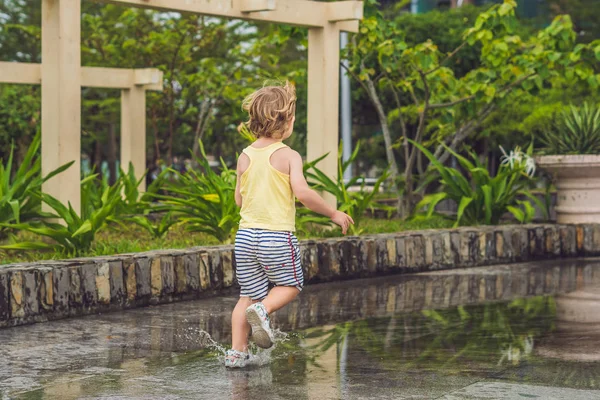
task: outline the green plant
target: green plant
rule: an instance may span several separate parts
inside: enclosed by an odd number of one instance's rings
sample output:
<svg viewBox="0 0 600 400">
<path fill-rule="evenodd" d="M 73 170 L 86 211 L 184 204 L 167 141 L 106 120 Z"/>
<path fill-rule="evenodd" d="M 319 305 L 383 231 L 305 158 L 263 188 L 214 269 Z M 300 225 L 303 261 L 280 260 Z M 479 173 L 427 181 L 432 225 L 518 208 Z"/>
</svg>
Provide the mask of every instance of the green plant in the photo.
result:
<svg viewBox="0 0 600 400">
<path fill-rule="evenodd" d="M 139 226 L 147 231 L 154 239 L 158 239 L 162 238 L 167 234 L 171 227 L 178 223 L 177 219 L 173 217 L 173 213 L 169 212 L 163 214 L 161 218 L 154 221 L 152 219 L 149 215 L 136 215 L 128 217 L 125 221 L 131 222 Z"/>
<path fill-rule="evenodd" d="M 573 154 L 600 154 L 600 107 L 596 105 L 592 105 L 588 103 L 584 103 L 582 107 L 571 106 L 569 111 L 563 111 L 556 119 L 551 130 L 545 131 L 541 134 L 540 139 L 544 146 L 542 150 L 544 154 L 562 155 Z"/>
<path fill-rule="evenodd" d="M 47 194 L 38 194 L 40 200 L 49 206 L 55 213 L 52 218 L 34 222 L 8 225 L 12 229 L 27 231 L 50 239 L 53 243 L 26 241 L 0 246 L 0 249 L 11 250 L 53 250 L 69 256 L 75 256 L 89 251 L 94 241 L 96 234 L 103 229 L 114 215 L 115 210 L 122 200 L 121 196 L 123 185 L 119 180 L 115 185 L 104 188 L 98 204 L 90 204 L 83 208 L 80 217 L 69 202 L 67 207 L 55 198 Z M 89 181 L 96 179 L 96 175 L 90 175 L 82 181 L 82 186 L 88 185 Z M 52 219 L 59 219 L 61 223 L 52 221 Z"/>
<path fill-rule="evenodd" d="M 503 215 L 510 211 L 521 223 L 530 222 L 534 214 L 533 206 L 528 200 L 520 201 L 518 197 L 523 195 L 538 205 L 539 209 L 544 210 L 543 204 L 528 191 L 532 181 L 532 177 L 526 173 L 530 165 L 530 157 L 518 150 L 505 157 L 496 175 L 492 177 L 486 167 L 481 162 L 476 154 L 470 153 L 472 162 L 448 148 L 447 150 L 456 158 L 465 171 L 445 166 L 437 160 L 435 156 L 424 147 L 416 142 L 412 142 L 429 160 L 441 177 L 440 182 L 442 186 L 438 193 L 427 195 L 415 207 L 416 212 L 427 206 L 427 216 L 434 215 L 436 205 L 446 199 L 455 201 L 458 206 L 455 225 L 474 225 L 479 224 L 492 225 L 498 224 Z"/>
<path fill-rule="evenodd" d="M 311 185 L 316 190 L 326 192 L 332 194 L 336 198 L 340 210 L 351 216 L 356 224 L 350 226 L 349 233 L 352 235 L 359 235 L 363 232 L 360 226 L 363 218 L 367 210 L 382 209 L 391 212 L 394 208 L 379 204 L 375 199 L 382 184 L 388 179 L 389 175 L 388 170 L 384 171 L 376 181 L 372 188 L 367 189 L 364 177 L 358 176 L 346 182 L 343 177 L 346 169 L 355 161 L 361 146 L 358 142 L 353 153 L 347 161 L 342 161 L 342 154 L 341 150 L 339 151 L 338 162 L 338 176 L 336 181 L 333 180 L 318 168 L 315 165 L 328 155 L 326 155 L 312 162 L 305 165 L 305 173 Z M 358 191 L 350 191 L 349 188 L 355 186 L 360 184 Z"/>
<path fill-rule="evenodd" d="M 239 211 L 235 201 L 236 171 L 228 168 L 222 159 L 222 170 L 220 174 L 213 171 L 209 164 L 204 147 L 201 142 L 199 148 L 201 157 L 194 157 L 203 172 L 193 170 L 183 173 L 174 170 L 170 170 L 175 179 L 166 183 L 165 188 L 167 194 L 154 194 L 153 196 L 163 203 L 155 208 L 159 211 L 171 212 L 180 217 L 180 221 L 189 231 L 209 233 L 223 243 L 229 243 L 233 238 L 239 224 Z"/>
<path fill-rule="evenodd" d="M 24 223 L 47 215 L 41 212 L 41 204 L 38 197 L 33 195 L 41 190 L 43 183 L 70 167 L 73 163 L 67 164 L 53 171 L 43 178 L 41 172 L 41 160 L 38 154 L 41 143 L 41 138 L 39 132 L 35 137 L 18 169 L 13 173 L 13 167 L 14 145 L 12 145 L 8 158 L 4 164 L 0 162 L 0 239 L 11 229 L 10 225 Z"/>
</svg>

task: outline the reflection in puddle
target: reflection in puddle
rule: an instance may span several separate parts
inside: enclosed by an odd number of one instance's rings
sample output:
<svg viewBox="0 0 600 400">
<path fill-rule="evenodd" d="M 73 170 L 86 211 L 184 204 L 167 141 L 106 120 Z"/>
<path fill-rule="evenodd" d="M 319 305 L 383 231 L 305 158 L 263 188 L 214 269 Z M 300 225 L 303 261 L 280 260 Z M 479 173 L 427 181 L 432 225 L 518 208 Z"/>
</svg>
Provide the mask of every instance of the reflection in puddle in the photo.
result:
<svg viewBox="0 0 600 400">
<path fill-rule="evenodd" d="M 434 398 L 485 379 L 584 389 L 597 389 L 600 378 L 600 264 L 594 260 L 433 272 L 417 275 L 311 286 L 295 303 L 272 318 L 276 327 L 291 333 L 271 351 L 260 354 L 261 363 L 243 371 L 225 371 L 220 358 L 222 349 L 214 348 L 230 341 L 230 312 L 236 299 L 232 297 L 182 303 L 74 320 L 56 322 L 0 331 L 0 355 L 5 360 L 0 367 L 0 392 L 15 398 L 35 399 L 124 398 L 172 398 L 293 399 Z"/>
</svg>

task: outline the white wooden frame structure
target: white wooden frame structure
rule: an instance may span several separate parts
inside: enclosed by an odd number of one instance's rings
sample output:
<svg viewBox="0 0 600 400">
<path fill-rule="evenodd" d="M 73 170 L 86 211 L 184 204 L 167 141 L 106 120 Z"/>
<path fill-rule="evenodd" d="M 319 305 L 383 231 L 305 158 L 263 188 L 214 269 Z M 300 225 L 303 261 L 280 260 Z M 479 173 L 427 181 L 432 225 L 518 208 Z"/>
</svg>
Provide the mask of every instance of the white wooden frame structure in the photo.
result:
<svg viewBox="0 0 600 400">
<path fill-rule="evenodd" d="M 42 190 L 65 203 L 71 202 L 75 210 L 80 210 L 80 181 L 81 87 L 117 88 L 122 90 L 121 164 L 126 165 L 132 162 L 138 175 L 142 175 L 146 169 L 146 145 L 145 90 L 162 90 L 163 77 L 160 71 L 152 69 L 137 70 L 81 67 L 81 0 L 42 0 L 42 64 L 0 63 L 0 83 L 42 84 L 42 170 L 44 174 L 74 160 L 74 166 L 46 183 Z M 211 16 L 280 23 L 309 28 L 308 65 L 308 123 L 307 156 L 310 161 L 326 153 L 330 154 L 321 164 L 322 170 L 332 177 L 337 177 L 337 162 L 339 126 L 339 31 L 358 32 L 358 21 L 363 17 L 363 1 L 322 2 L 303 0 L 100 0 L 109 3 L 168 11 L 195 13 Z M 335 202 L 331 196 L 328 201 Z"/>
</svg>

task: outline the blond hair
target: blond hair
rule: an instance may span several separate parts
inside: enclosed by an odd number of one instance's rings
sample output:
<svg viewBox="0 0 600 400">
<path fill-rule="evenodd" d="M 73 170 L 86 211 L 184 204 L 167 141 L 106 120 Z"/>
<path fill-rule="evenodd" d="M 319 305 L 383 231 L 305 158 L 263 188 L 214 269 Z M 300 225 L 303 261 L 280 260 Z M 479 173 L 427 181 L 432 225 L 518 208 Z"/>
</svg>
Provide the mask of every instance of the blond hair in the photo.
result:
<svg viewBox="0 0 600 400">
<path fill-rule="evenodd" d="M 285 82 L 285 84 L 281 85 L 266 86 L 253 93 L 245 98 L 242 108 L 249 113 L 249 119 L 245 124 L 255 137 L 259 138 L 261 137 L 281 139 L 289 128 L 289 123 L 293 119 L 296 109 L 296 93 L 294 85 L 289 82 Z"/>
</svg>

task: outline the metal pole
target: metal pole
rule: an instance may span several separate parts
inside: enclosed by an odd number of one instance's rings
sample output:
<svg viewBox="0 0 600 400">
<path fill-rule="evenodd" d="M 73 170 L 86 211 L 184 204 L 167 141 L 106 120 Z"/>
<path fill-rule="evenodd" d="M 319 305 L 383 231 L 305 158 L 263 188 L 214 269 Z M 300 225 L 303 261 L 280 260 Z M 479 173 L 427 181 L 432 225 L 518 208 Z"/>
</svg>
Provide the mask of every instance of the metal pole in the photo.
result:
<svg viewBox="0 0 600 400">
<path fill-rule="evenodd" d="M 341 101 L 341 136 L 343 143 L 343 160 L 346 161 L 350 158 L 353 150 L 352 147 L 352 122 L 351 99 L 351 85 L 350 78 L 344 69 L 344 67 L 341 67 L 340 75 Z M 341 32 L 340 35 L 341 49 L 345 49 L 348 44 L 348 32 Z M 344 172 L 344 179 L 348 180 L 352 179 L 353 173 L 351 164 Z M 347 68 L 349 65 L 348 60 L 345 59 L 341 61 Z"/>
</svg>

